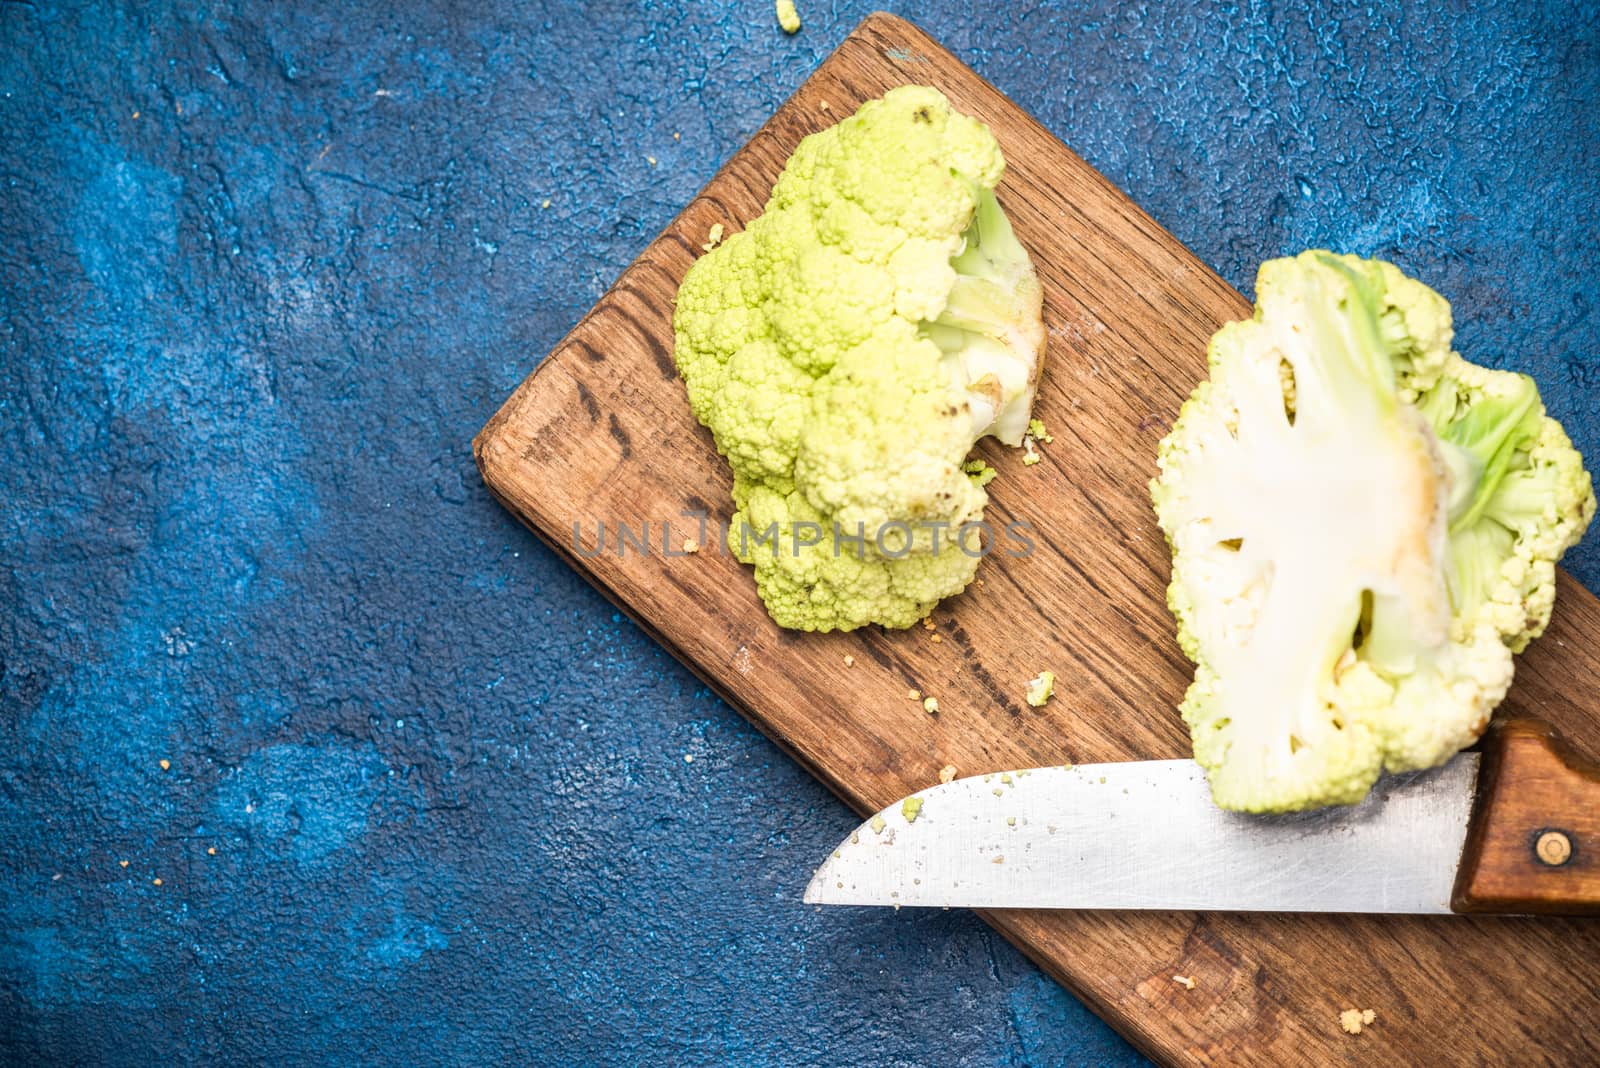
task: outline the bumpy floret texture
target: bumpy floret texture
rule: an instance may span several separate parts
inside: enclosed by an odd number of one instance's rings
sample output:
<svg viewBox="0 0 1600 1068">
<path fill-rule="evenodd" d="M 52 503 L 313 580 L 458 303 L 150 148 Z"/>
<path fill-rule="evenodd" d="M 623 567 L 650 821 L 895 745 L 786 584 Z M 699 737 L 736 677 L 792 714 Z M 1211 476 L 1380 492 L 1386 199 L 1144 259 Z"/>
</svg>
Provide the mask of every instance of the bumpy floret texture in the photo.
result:
<svg viewBox="0 0 1600 1068">
<path fill-rule="evenodd" d="M 696 262 L 680 287 L 675 318 L 675 360 L 695 415 L 710 431 L 734 473 L 730 549 L 754 568 L 757 587 L 773 618 L 786 628 L 849 630 L 870 623 L 905 628 L 972 581 L 981 553 L 977 529 L 987 497 L 980 480 L 962 467 L 976 439 L 987 434 L 1016 445 L 1025 434 L 1045 343 L 1039 283 L 993 192 L 1005 166 L 998 146 L 985 125 L 954 110 L 938 90 L 910 85 L 892 91 L 831 128 L 803 139 L 788 162 L 762 215 Z"/>
<path fill-rule="evenodd" d="M 1217 802 L 1226 808 L 1267 813 L 1359 801 L 1382 771 L 1419 769 L 1442 763 L 1478 737 L 1513 679 L 1513 655 L 1542 633 L 1551 615 L 1557 560 L 1581 538 L 1596 508 L 1591 479 L 1559 423 L 1546 415 L 1533 380 L 1524 375 L 1474 365 L 1453 351 L 1450 307 L 1438 294 L 1386 263 L 1315 251 L 1261 266 L 1255 317 L 1223 327 L 1209 345 L 1210 377 L 1196 388 L 1161 447 L 1153 502 L 1174 556 L 1169 602 L 1178 622 L 1180 644 L 1198 668 L 1181 710 Z"/>
</svg>

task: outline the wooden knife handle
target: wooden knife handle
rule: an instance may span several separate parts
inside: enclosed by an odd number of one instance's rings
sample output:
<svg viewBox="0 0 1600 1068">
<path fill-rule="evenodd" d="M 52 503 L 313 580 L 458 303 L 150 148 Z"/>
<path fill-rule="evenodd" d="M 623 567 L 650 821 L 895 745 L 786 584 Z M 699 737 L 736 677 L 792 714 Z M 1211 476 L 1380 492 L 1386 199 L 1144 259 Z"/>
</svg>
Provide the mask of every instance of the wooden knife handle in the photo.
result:
<svg viewBox="0 0 1600 1068">
<path fill-rule="evenodd" d="M 1512 719 L 1493 723 L 1485 739 L 1475 802 L 1452 897 L 1452 909 L 1462 913 L 1600 914 L 1600 767 L 1571 751 L 1550 726 L 1536 720 Z"/>
</svg>

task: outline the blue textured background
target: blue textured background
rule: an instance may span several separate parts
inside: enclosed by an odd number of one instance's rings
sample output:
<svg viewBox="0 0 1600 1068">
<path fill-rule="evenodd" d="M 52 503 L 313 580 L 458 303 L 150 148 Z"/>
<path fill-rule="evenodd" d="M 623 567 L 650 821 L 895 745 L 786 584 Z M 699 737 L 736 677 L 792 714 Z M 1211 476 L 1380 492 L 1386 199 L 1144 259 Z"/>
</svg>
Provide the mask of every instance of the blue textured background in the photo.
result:
<svg viewBox="0 0 1600 1068">
<path fill-rule="evenodd" d="M 805 31 L 780 35 L 769 5 L 474 4 L 472 14 L 351 2 L 90 11 L 6 0 L 0 22 L 0 1063 L 346 1062 L 411 1053 L 421 1063 L 1133 1064 L 1132 1050 L 966 914 L 815 914 L 797 903 L 810 866 L 853 821 L 836 802 L 608 606 L 491 501 L 473 471 L 468 438 L 609 282 L 868 9 L 801 0 Z M 1237 286 L 1261 259 L 1316 244 L 1393 257 L 1453 299 L 1467 356 L 1532 371 L 1582 449 L 1600 459 L 1600 319 L 1592 314 L 1600 143 L 1600 57 L 1594 13 L 1535 3 L 1426 14 L 1394 5 L 1055 5 L 973 16 L 964 4 L 920 2 L 910 14 L 1124 188 Z M 1600 583 L 1600 546 L 1593 535 L 1569 563 L 1592 588 Z"/>
</svg>

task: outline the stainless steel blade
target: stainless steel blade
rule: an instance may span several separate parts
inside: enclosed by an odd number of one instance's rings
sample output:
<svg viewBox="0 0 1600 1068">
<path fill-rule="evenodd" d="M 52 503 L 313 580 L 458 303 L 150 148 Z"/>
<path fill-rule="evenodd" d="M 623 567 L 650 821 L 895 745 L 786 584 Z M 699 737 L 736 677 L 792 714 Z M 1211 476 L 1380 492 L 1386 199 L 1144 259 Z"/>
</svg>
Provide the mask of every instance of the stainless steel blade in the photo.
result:
<svg viewBox="0 0 1600 1068">
<path fill-rule="evenodd" d="M 914 819 L 903 801 L 884 810 L 848 836 L 814 875 L 804 897 L 807 903 L 1004 908 L 1139 909 L 1445 914 L 1469 817 L 1479 757 L 1465 752 L 1440 769 L 1387 777 L 1357 806 L 1268 818 L 1228 812 L 1214 806 L 1202 770 L 1192 761 L 1151 761 L 1034 769 L 967 778 L 921 791 Z"/>
</svg>

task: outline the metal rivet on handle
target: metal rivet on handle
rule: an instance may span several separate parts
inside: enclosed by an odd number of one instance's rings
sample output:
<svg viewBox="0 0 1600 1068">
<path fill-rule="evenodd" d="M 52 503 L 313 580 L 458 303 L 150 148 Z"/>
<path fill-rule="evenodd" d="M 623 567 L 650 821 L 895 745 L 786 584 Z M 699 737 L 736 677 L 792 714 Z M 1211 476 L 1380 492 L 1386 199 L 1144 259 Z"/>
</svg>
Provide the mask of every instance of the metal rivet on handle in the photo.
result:
<svg viewBox="0 0 1600 1068">
<path fill-rule="evenodd" d="M 1549 829 L 1538 833 L 1534 846 L 1535 855 L 1542 864 L 1553 867 L 1562 866 L 1570 860 L 1573 851 L 1571 840 L 1564 831 Z"/>
</svg>

